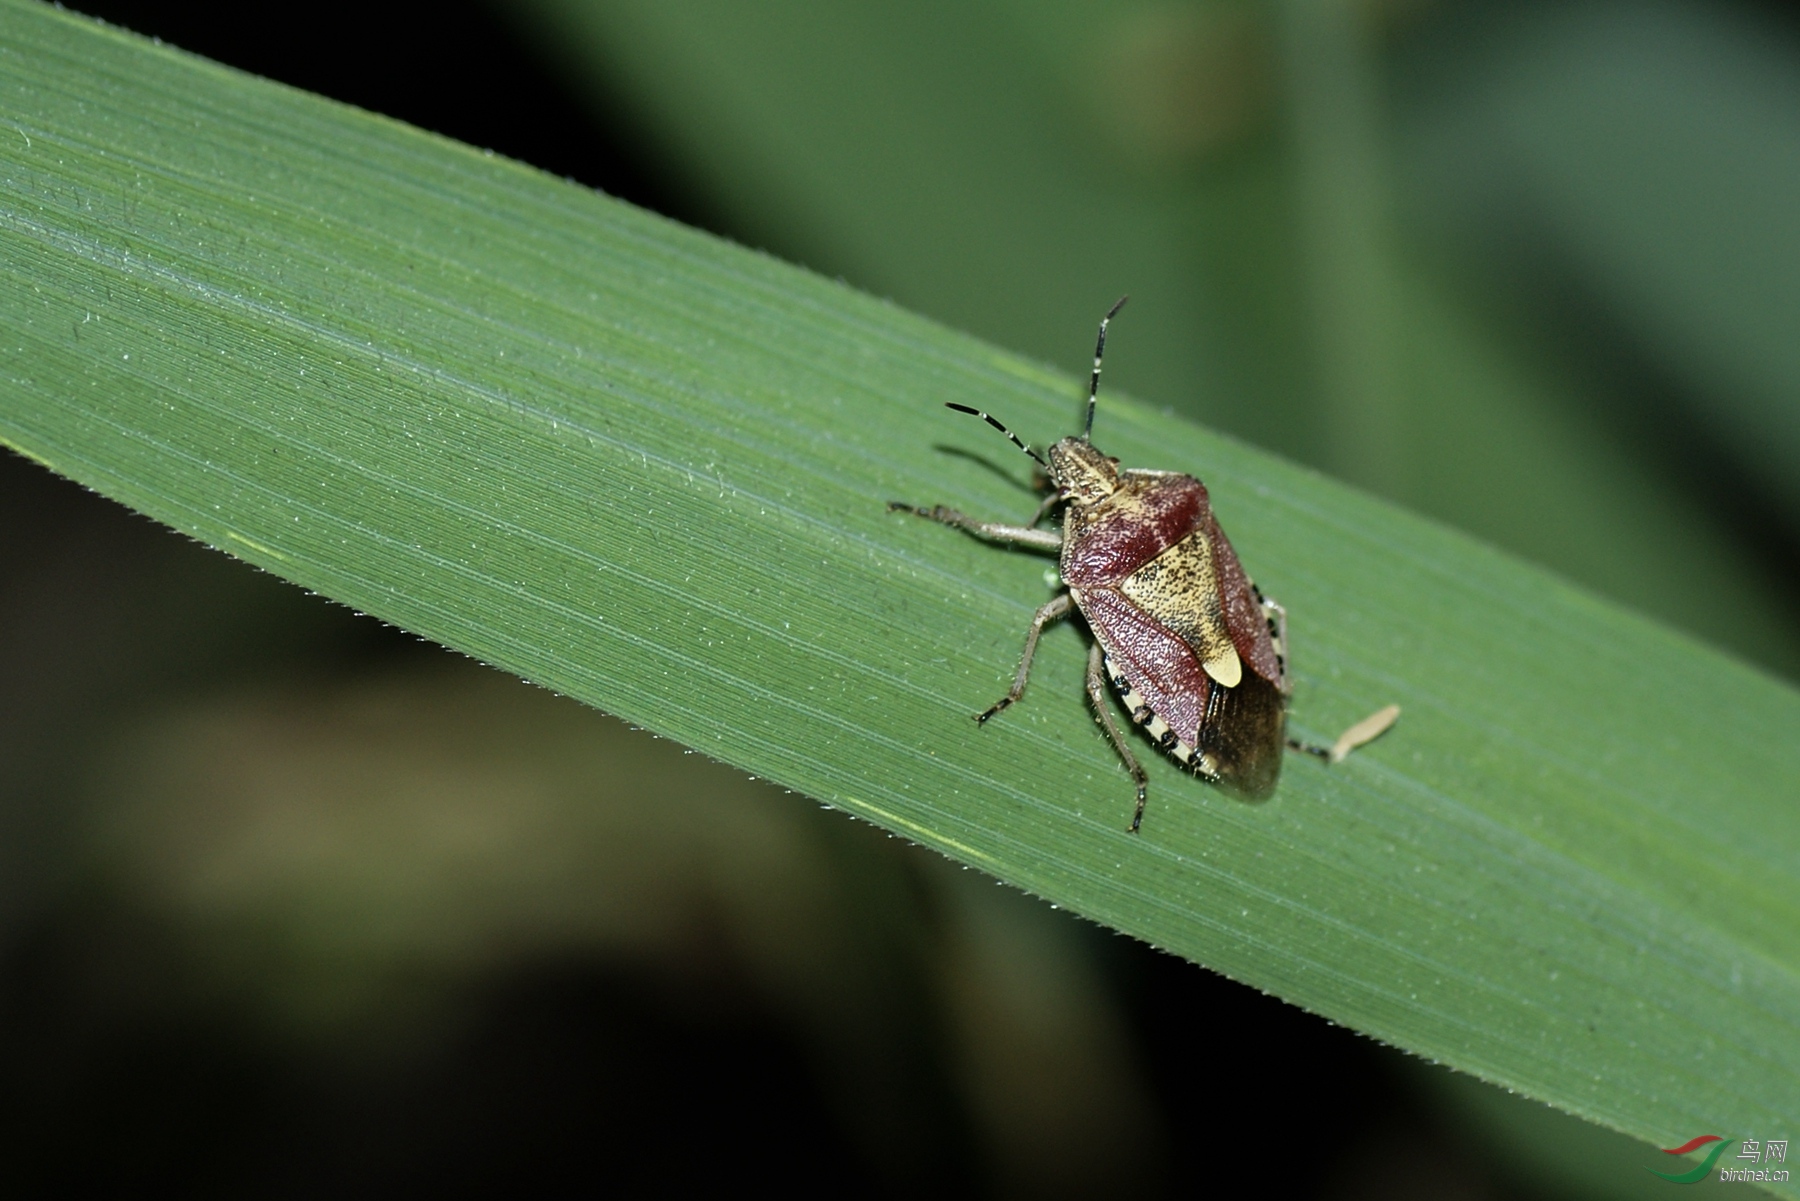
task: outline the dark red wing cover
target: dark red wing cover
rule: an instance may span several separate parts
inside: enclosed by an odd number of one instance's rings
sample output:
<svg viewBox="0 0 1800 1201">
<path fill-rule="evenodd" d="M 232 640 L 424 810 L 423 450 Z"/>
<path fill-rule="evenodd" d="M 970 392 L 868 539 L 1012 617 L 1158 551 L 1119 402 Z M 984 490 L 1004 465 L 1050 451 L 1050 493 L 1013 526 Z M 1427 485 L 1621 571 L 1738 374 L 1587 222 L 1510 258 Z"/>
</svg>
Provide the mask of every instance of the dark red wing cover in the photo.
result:
<svg viewBox="0 0 1800 1201">
<path fill-rule="evenodd" d="M 1096 638 L 1148 704 L 1187 746 L 1199 746 L 1199 726 L 1211 684 L 1189 644 L 1141 610 L 1132 600 L 1113 588 L 1082 590 L 1081 608 Z"/>
<path fill-rule="evenodd" d="M 1286 685 L 1264 615 L 1232 546 L 1212 514 L 1206 488 L 1190 476 L 1142 476 L 1127 471 L 1121 495 L 1088 520 L 1071 528 L 1062 557 L 1063 581 L 1091 596 L 1114 586 L 1198 529 L 1210 542 L 1226 630 L 1248 669 L 1284 690 Z M 1179 636 L 1140 612 L 1139 616 L 1166 637 Z M 1169 712 L 1156 710 L 1185 738 Z M 1129 599 L 1115 593 L 1116 606 L 1131 606 Z"/>
<path fill-rule="evenodd" d="M 1205 674 L 1190 646 L 1114 589 L 1083 591 L 1081 606 L 1094 633 L 1121 673 L 1181 741 L 1210 757 L 1223 780 L 1250 797 L 1265 797 L 1273 793 L 1281 767 L 1285 733 L 1285 700 L 1276 680 L 1247 671 L 1238 687 L 1223 690 Z M 1202 737 L 1201 719 L 1216 691 L 1218 695 L 1212 721 Z"/>
<path fill-rule="evenodd" d="M 1214 549 L 1215 567 L 1220 585 L 1223 616 L 1232 641 L 1247 667 L 1282 691 L 1286 688 L 1283 669 L 1277 656 L 1269 629 L 1268 619 L 1257 602 L 1251 584 L 1226 536 L 1208 508 L 1202 523 Z"/>
<path fill-rule="evenodd" d="M 1124 488 L 1090 517 L 1074 511 L 1068 515 L 1061 573 L 1066 584 L 1083 589 L 1116 584 L 1192 532 L 1209 513 L 1207 492 L 1200 482 L 1186 475 L 1146 478 L 1126 472 Z"/>
</svg>

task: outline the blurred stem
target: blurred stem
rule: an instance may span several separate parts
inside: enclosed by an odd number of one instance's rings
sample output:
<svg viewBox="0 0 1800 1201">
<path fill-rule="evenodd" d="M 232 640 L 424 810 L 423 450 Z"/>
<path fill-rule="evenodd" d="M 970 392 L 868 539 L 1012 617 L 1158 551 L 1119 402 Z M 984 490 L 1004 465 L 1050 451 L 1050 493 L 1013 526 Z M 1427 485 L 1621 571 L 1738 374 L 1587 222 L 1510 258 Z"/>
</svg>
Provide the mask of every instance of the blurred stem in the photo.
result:
<svg viewBox="0 0 1800 1201">
<path fill-rule="evenodd" d="M 1377 135 L 1377 104 L 1364 23 L 1350 0 L 1278 0 L 1295 160 L 1296 204 L 1310 310 L 1314 363 L 1332 465 L 1341 476 L 1391 496 L 1403 491 L 1391 279 L 1384 250 L 1388 208 Z"/>
</svg>

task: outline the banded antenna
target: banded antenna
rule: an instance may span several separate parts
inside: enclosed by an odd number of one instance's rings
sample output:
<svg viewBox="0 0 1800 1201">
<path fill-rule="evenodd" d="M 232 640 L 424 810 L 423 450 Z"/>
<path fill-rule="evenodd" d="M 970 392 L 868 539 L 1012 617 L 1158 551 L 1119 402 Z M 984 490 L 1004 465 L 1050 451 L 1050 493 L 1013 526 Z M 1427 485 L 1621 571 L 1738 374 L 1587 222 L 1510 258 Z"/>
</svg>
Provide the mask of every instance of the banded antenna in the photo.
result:
<svg viewBox="0 0 1800 1201">
<path fill-rule="evenodd" d="M 959 412 L 979 417 L 1008 438 L 1021 450 L 1042 466 L 1047 467 L 1045 460 L 1021 440 L 1005 425 L 987 413 L 971 407 L 954 402 L 946 402 L 946 407 Z"/>
<path fill-rule="evenodd" d="M 1093 364 L 1084 430 L 1081 438 L 1085 441 L 1091 440 L 1091 432 L 1094 421 L 1097 401 L 1097 395 L 1101 374 L 1101 365 L 1109 322 L 1127 303 L 1129 295 L 1121 297 L 1100 321 Z"/>
</svg>

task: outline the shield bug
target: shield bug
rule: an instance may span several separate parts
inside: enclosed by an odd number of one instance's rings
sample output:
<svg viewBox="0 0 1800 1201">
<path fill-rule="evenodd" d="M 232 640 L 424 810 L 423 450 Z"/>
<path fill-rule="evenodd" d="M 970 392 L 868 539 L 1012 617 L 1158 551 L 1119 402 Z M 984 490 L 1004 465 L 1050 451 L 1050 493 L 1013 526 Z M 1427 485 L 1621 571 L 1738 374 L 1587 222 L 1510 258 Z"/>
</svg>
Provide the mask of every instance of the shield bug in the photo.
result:
<svg viewBox="0 0 1800 1201">
<path fill-rule="evenodd" d="M 1085 686 L 1096 715 L 1136 784 L 1136 806 L 1129 830 L 1139 831 L 1146 803 L 1147 777 L 1108 708 L 1104 688 L 1110 684 L 1131 716 L 1158 747 L 1201 778 L 1259 798 L 1273 793 L 1286 745 L 1325 757 L 1331 752 L 1286 739 L 1287 670 L 1284 609 L 1257 590 L 1214 517 L 1205 485 L 1190 475 L 1165 471 L 1126 469 L 1091 445 L 1091 436 L 1108 325 L 1127 301 L 1121 297 L 1099 324 L 1083 432 L 1050 445 L 1047 461 L 997 419 L 957 402 L 946 407 L 982 418 L 1045 469 L 1050 493 L 1028 526 L 979 521 L 953 509 L 892 502 L 888 506 L 957 528 L 988 541 L 1059 553 L 1063 592 L 1036 611 L 1011 689 L 975 720 L 983 724 L 1021 698 L 1041 632 L 1046 625 L 1078 609 L 1093 635 Z M 1036 528 L 1058 506 L 1062 509 L 1062 532 Z"/>
</svg>

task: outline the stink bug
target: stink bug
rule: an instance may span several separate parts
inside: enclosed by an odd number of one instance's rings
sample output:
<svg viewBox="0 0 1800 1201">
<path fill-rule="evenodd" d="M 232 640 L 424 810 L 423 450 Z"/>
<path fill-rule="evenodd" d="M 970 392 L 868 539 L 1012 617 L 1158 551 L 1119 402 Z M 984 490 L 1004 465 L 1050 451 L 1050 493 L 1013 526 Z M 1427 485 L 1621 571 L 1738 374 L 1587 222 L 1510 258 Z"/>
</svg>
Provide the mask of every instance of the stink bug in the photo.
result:
<svg viewBox="0 0 1800 1201">
<path fill-rule="evenodd" d="M 1203 779 L 1261 798 L 1274 791 L 1285 745 L 1325 756 L 1326 751 L 1285 740 L 1287 679 L 1284 610 L 1251 582 L 1212 513 L 1206 488 L 1192 476 L 1168 471 L 1125 470 L 1090 444 L 1108 324 L 1127 301 L 1122 297 L 1100 322 L 1083 433 L 1053 443 L 1047 461 L 991 415 L 957 403 L 947 407 L 983 418 L 1047 471 L 1050 493 L 1029 525 L 981 522 L 953 509 L 890 502 L 889 510 L 903 510 L 994 542 L 1059 553 L 1063 591 L 1034 614 L 1014 682 L 1005 696 L 975 718 L 981 724 L 1016 702 L 1024 691 L 1039 636 L 1046 625 L 1078 608 L 1093 635 L 1085 685 L 1096 715 L 1136 783 L 1136 806 L 1129 830 L 1137 833 L 1144 815 L 1148 779 L 1108 708 L 1103 688 L 1108 682 L 1157 746 Z M 1059 505 L 1063 510 L 1061 534 L 1035 527 Z"/>
</svg>

